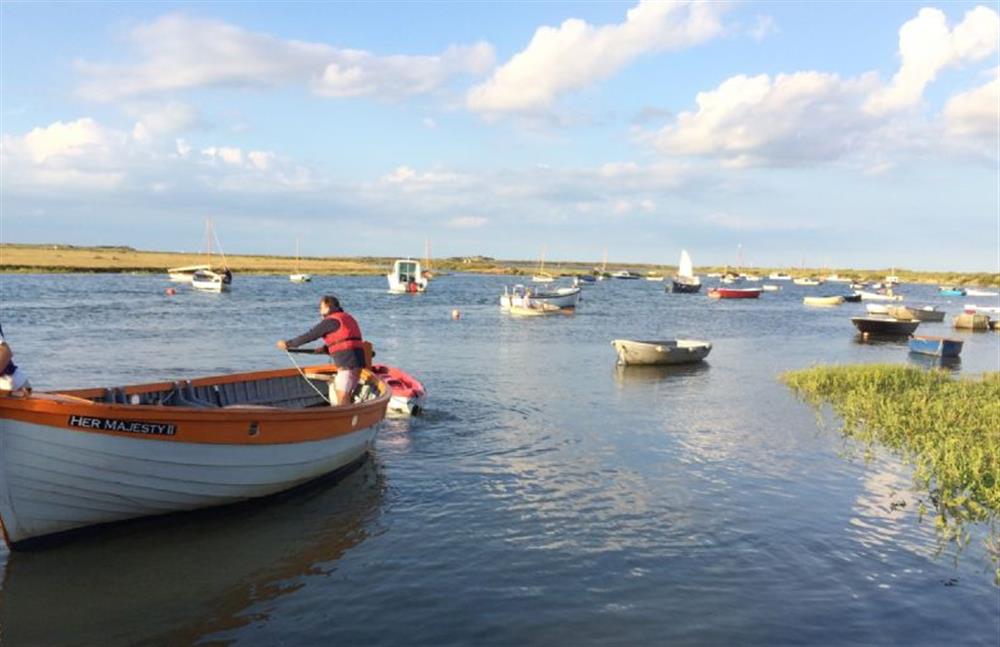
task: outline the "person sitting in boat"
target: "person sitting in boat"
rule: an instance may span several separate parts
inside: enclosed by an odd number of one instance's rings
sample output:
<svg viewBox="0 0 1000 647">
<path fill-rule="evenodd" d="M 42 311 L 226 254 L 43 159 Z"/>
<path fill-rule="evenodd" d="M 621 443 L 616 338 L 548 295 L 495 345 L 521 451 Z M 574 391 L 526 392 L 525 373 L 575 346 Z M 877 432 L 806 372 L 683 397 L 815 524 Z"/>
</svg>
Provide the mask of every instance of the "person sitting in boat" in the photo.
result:
<svg viewBox="0 0 1000 647">
<path fill-rule="evenodd" d="M 407 285 L 407 292 L 414 293 L 418 292 L 418 286 L 416 280 L 411 276 Z"/>
<path fill-rule="evenodd" d="M 316 352 L 327 352 L 338 369 L 334 383 L 337 400 L 336 404 L 349 404 L 352 393 L 359 380 L 361 369 L 365 366 L 364 345 L 362 334 L 357 321 L 343 310 L 337 296 L 327 295 L 320 298 L 319 311 L 323 320 L 308 331 L 299 336 L 289 340 L 281 340 L 277 342 L 278 348 L 285 350 L 298 347 L 321 337 L 325 345 Z"/>
<path fill-rule="evenodd" d="M 4 339 L 2 325 L 0 325 L 0 366 L 4 367 L 0 373 L 0 395 L 9 395 L 17 397 L 25 397 L 31 394 L 31 386 L 23 370 L 16 366 L 12 360 L 13 356 L 13 351 Z"/>
</svg>

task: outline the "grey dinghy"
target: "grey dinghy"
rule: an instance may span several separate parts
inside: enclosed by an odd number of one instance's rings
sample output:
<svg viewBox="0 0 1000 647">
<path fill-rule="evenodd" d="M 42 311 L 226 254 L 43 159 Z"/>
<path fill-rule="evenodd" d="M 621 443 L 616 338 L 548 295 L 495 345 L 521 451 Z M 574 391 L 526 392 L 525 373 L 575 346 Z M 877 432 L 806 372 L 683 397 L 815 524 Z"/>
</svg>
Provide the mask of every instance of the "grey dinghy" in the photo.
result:
<svg viewBox="0 0 1000 647">
<path fill-rule="evenodd" d="M 624 365 L 664 365 L 694 363 L 702 360 L 711 352 L 712 344 L 704 341 L 679 339 L 677 340 L 647 341 L 617 339 L 611 342 L 618 355 L 618 363 Z"/>
</svg>

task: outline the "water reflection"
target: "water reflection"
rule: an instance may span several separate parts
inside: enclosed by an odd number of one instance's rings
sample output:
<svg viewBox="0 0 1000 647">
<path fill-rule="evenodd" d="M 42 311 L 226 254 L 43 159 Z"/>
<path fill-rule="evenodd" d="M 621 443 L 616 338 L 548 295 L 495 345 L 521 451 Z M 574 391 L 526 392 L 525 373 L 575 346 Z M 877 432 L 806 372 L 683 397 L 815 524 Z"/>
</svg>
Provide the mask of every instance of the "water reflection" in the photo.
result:
<svg viewBox="0 0 1000 647">
<path fill-rule="evenodd" d="M 854 334 L 853 340 L 856 344 L 870 346 L 894 346 L 908 348 L 908 335 L 891 335 L 874 333 L 870 333 L 866 336 L 861 333 Z"/>
<path fill-rule="evenodd" d="M 697 376 L 706 372 L 710 366 L 706 361 L 691 364 L 651 366 L 633 365 L 625 365 L 615 364 L 614 369 L 614 380 L 623 386 L 630 384 L 653 383 L 671 379 L 681 380 Z"/>
<path fill-rule="evenodd" d="M 55 547 L 9 554 L 0 591 L 0 624 L 4 644 L 43 645 L 78 644 L 191 644 L 207 634 L 242 626 L 268 617 L 262 606 L 303 587 L 303 578 L 334 571 L 337 560 L 367 537 L 384 489 L 378 466 L 372 459 L 338 481 L 328 479 L 267 501 L 133 522 L 101 529 Z"/>
</svg>

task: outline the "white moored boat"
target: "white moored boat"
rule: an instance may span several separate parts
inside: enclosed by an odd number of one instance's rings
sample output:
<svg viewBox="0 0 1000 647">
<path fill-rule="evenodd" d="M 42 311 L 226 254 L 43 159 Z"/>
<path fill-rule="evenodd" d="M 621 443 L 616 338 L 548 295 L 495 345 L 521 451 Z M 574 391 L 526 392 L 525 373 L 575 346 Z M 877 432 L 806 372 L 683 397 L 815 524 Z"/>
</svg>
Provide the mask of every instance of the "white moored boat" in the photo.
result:
<svg viewBox="0 0 1000 647">
<path fill-rule="evenodd" d="M 964 291 L 967 296 L 984 297 L 995 297 L 1000 295 L 998 292 L 978 289 L 969 288 Z"/>
<path fill-rule="evenodd" d="M 581 287 L 566 287 L 553 289 L 543 288 L 538 290 L 528 289 L 523 285 L 516 285 L 509 289 L 506 286 L 500 298 L 500 304 L 503 309 L 530 307 L 539 304 L 543 304 L 560 308 L 575 308 L 580 298 L 581 292 Z"/>
<path fill-rule="evenodd" d="M 863 301 L 902 301 L 903 297 L 900 295 L 892 295 L 891 290 L 884 293 L 859 290 L 854 293 L 860 295 Z"/>
<path fill-rule="evenodd" d="M 695 293 L 699 291 L 701 287 L 701 279 L 694 274 L 692 261 L 690 256 L 686 250 L 682 249 L 678 267 L 677 275 L 673 278 L 671 285 L 671 291 L 675 293 Z"/>
<path fill-rule="evenodd" d="M 795 285 L 806 286 L 816 286 L 821 285 L 822 282 L 818 280 L 810 278 L 796 278 L 792 280 Z"/>
<path fill-rule="evenodd" d="M 167 271 L 170 281 L 181 283 L 191 283 L 193 277 L 196 272 L 202 270 L 212 270 L 211 266 L 207 265 L 193 265 L 189 266 L 170 268 Z"/>
<path fill-rule="evenodd" d="M 302 283 L 311 282 L 312 278 L 310 274 L 301 272 L 299 264 L 300 263 L 299 248 L 299 240 L 297 237 L 296 242 L 296 260 L 295 273 L 289 274 L 289 280 L 294 283 Z"/>
<path fill-rule="evenodd" d="M 844 303 L 844 296 L 834 295 L 836 296 L 806 297 L 803 300 L 804 305 L 815 307 L 832 307 L 840 305 Z"/>
<path fill-rule="evenodd" d="M 624 365 L 665 365 L 691 363 L 703 360 L 711 352 L 712 344 L 704 341 L 680 339 L 674 340 L 650 341 L 616 339 L 611 342 L 618 356 L 618 363 Z"/>
<path fill-rule="evenodd" d="M 230 290 L 232 279 L 232 274 L 227 270 L 221 273 L 210 270 L 199 270 L 192 275 L 191 286 L 195 289 L 208 292 L 215 292 L 219 293 Z"/>
<path fill-rule="evenodd" d="M 771 280 L 779 280 L 786 281 L 793 280 L 790 274 L 779 272 L 773 272 L 767 277 Z"/>
<path fill-rule="evenodd" d="M 0 397 L 0 517 L 6 542 L 13 547 L 31 540 L 88 526 L 148 516 L 223 505 L 278 493 L 358 462 L 371 447 L 378 423 L 383 419 L 390 397 L 389 388 L 366 369 L 354 403 L 331 407 L 324 395 L 336 367 L 324 365 L 305 368 L 306 381 L 295 368 L 209 377 L 186 382 L 146 384 L 110 389 L 101 388 L 34 394 L 26 398 Z"/>
<path fill-rule="evenodd" d="M 400 294 L 425 292 L 429 281 L 422 274 L 420 262 L 410 259 L 402 259 L 395 261 L 392 271 L 387 276 L 390 292 Z"/>
</svg>

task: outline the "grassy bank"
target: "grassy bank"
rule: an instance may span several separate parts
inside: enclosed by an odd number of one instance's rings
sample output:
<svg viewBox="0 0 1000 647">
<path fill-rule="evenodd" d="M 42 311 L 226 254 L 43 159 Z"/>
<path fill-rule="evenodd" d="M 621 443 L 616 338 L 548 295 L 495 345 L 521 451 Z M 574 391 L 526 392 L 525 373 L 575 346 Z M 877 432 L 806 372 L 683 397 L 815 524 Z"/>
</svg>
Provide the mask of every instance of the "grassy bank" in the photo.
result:
<svg viewBox="0 0 1000 647">
<path fill-rule="evenodd" d="M 916 487 L 927 492 L 937 515 L 936 523 L 943 539 L 961 544 L 968 540 L 962 526 L 969 522 L 986 522 L 990 528 L 989 550 L 995 564 L 1000 565 L 1000 421 L 1000 373 L 988 373 L 980 377 L 956 379 L 945 372 L 890 365 L 861 365 L 854 366 L 817 367 L 785 373 L 780 378 L 803 399 L 817 407 L 827 402 L 843 421 L 843 433 L 864 443 L 871 449 L 878 445 L 890 448 L 913 466 Z M 1000 569 L 998 565 L 996 575 L 1000 583 Z"/>
<path fill-rule="evenodd" d="M 160 251 L 145 251 L 121 246 L 91 247 L 56 245 L 0 244 L 0 272 L 137 272 L 160 273 L 169 267 L 205 263 L 205 255 Z M 361 275 L 382 274 L 388 271 L 395 259 L 386 257 L 302 257 L 297 266 L 303 271 L 318 275 Z M 500 260 L 486 257 L 432 258 L 433 269 L 440 271 L 527 275 L 537 270 L 537 260 Z M 1000 286 L 1000 273 L 957 273 L 917 272 L 899 269 L 894 272 L 905 282 L 953 285 Z M 289 256 L 248 255 L 227 255 L 228 266 L 239 274 L 288 274 L 296 270 L 296 260 Z M 832 272 L 866 281 L 883 280 L 889 269 L 861 270 L 857 269 L 779 268 L 743 268 L 747 271 L 764 276 L 773 271 L 784 271 L 794 276 L 822 276 Z M 667 265 L 608 262 L 608 270 L 629 269 L 641 272 L 654 272 L 670 277 L 676 270 L 676 266 Z M 546 263 L 546 270 L 555 273 L 586 273 L 594 270 L 595 261 Z M 725 269 L 721 267 L 701 267 L 696 270 L 702 274 Z"/>
</svg>

